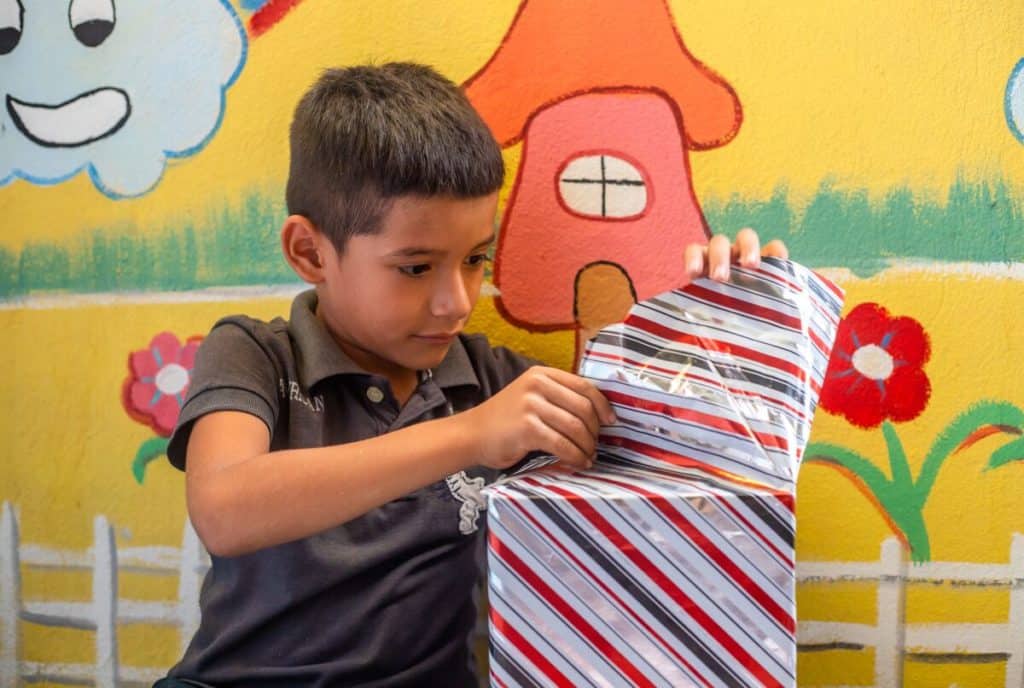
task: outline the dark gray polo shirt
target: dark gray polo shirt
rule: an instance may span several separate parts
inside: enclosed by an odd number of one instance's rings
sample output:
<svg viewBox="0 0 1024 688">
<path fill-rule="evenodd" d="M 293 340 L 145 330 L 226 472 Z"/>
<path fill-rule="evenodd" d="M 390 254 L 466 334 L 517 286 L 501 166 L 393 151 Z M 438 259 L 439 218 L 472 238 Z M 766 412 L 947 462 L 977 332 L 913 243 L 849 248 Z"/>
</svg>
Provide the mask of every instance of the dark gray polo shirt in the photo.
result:
<svg viewBox="0 0 1024 688">
<path fill-rule="evenodd" d="M 472 594 L 479 575 L 480 533 L 485 521 L 478 489 L 498 476 L 494 470 L 475 468 L 428 486 L 320 534 L 237 557 L 214 557 L 201 591 L 202 623 L 185 655 L 169 675 L 221 686 L 446 686 L 476 686 L 468 640 L 477 616 Z M 385 378 L 365 372 L 343 353 L 315 315 L 316 295 L 311 290 L 295 298 L 289 322 L 279 318 L 267 323 L 239 315 L 220 320 L 199 348 L 189 394 L 167 451 L 172 464 L 184 469 L 186 444 L 194 420 L 219 409 L 245 411 L 261 419 L 271 431 L 271 450 L 324 446 L 361 440 L 473 407 L 495 394 L 534 362 L 501 348 L 492 349 L 482 335 L 459 336 L 438 368 L 424 374 L 409 401 L 400 410 Z"/>
</svg>

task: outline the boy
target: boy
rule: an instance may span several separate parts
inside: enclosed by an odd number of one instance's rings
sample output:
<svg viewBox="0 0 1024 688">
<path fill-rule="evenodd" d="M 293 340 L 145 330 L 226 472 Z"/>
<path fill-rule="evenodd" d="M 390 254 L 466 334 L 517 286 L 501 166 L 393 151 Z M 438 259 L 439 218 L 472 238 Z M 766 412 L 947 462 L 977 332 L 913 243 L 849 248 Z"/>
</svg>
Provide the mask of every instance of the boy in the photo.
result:
<svg viewBox="0 0 1024 688">
<path fill-rule="evenodd" d="M 499 147 L 457 86 L 426 67 L 406 63 L 327 71 L 300 101 L 291 126 L 291 161 L 281 248 L 290 266 L 315 288 L 295 298 L 289 321 L 260 322 L 240 315 L 220 320 L 200 348 L 187 401 L 167 452 L 173 464 L 185 470 L 189 514 L 214 563 L 201 590 L 202 623 L 184 658 L 159 685 L 272 686 L 475 686 L 468 638 L 477 617 L 472 595 L 478 574 L 479 488 L 535 449 L 555 455 L 569 469 L 585 468 L 593 462 L 599 425 L 615 421 L 607 400 L 584 379 L 490 346 L 482 336 L 461 334 L 478 296 L 504 170 Z M 726 278 L 732 253 L 748 266 L 758 262 L 757 236 L 745 229 L 733 249 L 723 236 L 685 250 L 688 272 Z"/>
</svg>

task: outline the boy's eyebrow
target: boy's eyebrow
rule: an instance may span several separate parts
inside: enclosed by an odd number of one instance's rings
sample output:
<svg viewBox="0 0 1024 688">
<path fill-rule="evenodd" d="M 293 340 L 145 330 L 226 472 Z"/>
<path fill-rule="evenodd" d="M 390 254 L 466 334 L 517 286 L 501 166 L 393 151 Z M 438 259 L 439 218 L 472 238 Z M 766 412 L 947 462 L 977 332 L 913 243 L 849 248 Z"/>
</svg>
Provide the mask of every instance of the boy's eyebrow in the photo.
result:
<svg viewBox="0 0 1024 688">
<path fill-rule="evenodd" d="M 492 232 L 490 236 L 484 240 L 478 243 L 474 248 L 478 249 L 483 248 L 491 244 L 496 240 L 497 236 L 495 232 Z"/>
<path fill-rule="evenodd" d="M 390 257 L 406 257 L 439 255 L 445 252 L 441 250 L 432 248 L 412 246 L 400 249 L 392 252 L 387 255 Z M 493 243 L 496 239 L 496 233 L 492 233 L 489 237 L 477 244 L 473 249 L 476 250 L 486 247 Z"/>
</svg>

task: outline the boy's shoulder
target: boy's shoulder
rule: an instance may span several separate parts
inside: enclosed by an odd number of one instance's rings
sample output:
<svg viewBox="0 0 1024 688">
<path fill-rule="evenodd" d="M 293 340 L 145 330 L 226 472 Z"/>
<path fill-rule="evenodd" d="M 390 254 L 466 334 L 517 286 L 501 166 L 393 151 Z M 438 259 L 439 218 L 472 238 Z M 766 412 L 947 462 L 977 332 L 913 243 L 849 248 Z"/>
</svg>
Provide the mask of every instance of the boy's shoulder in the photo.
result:
<svg viewBox="0 0 1024 688">
<path fill-rule="evenodd" d="M 200 356 L 207 359 L 214 358 L 230 359 L 242 356 L 265 358 L 279 368 L 289 369 L 304 362 L 312 362 L 333 354 L 338 346 L 319 322 L 315 314 L 316 302 L 315 291 L 304 291 L 296 296 L 291 305 L 288 320 L 280 316 L 267 320 L 243 314 L 226 315 L 215 322 L 200 348 Z"/>
</svg>

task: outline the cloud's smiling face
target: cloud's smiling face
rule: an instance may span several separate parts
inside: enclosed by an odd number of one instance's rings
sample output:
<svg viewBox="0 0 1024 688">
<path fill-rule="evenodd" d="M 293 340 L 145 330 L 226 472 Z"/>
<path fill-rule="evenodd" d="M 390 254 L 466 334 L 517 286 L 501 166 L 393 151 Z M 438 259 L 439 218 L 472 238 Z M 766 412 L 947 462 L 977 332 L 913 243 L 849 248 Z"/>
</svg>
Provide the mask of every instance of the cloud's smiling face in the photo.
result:
<svg viewBox="0 0 1024 688">
<path fill-rule="evenodd" d="M 232 83 L 244 63 L 245 37 L 239 19 L 226 0 L 55 0 L 27 3 L 22 0 L 0 0 L 0 185 L 19 177 L 40 184 L 57 183 L 87 168 L 96 186 L 112 197 L 141 195 L 157 183 L 169 156 L 189 156 L 203 147 L 215 131 L 222 115 L 224 90 Z"/>
<path fill-rule="evenodd" d="M 124 90 L 113 87 L 102 87 L 78 95 L 59 103 L 33 103 L 20 100 L 12 94 L 6 95 L 6 108 L 12 121 L 21 133 L 41 146 L 54 147 L 72 147 L 88 144 L 110 135 L 120 129 L 131 113 L 130 98 Z M 70 4 L 68 16 L 69 28 L 77 41 L 87 47 L 94 48 L 102 44 L 112 33 L 116 25 L 116 12 L 113 0 L 75 0 Z M 0 53 L 10 53 L 20 42 L 23 31 L 24 9 L 19 0 L 0 0 Z"/>
</svg>

